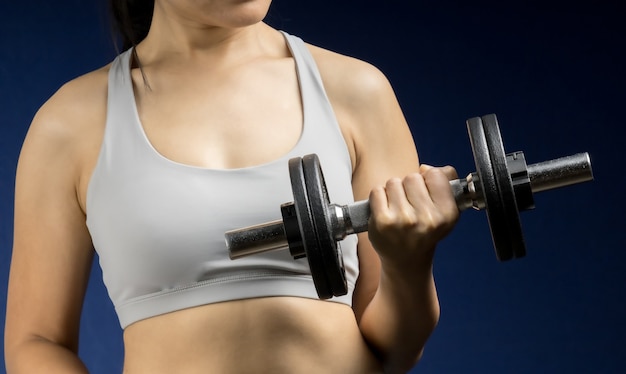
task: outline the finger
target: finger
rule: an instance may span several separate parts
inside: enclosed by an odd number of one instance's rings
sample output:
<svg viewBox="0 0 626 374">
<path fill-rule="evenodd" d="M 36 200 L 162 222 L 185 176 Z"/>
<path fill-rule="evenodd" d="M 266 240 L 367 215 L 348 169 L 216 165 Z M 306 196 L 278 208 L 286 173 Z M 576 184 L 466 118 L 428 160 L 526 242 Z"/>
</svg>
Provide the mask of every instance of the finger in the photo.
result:
<svg viewBox="0 0 626 374">
<path fill-rule="evenodd" d="M 449 165 L 444 166 L 440 167 L 434 167 L 430 165 L 425 164 L 421 164 L 419 169 L 420 173 L 424 174 L 433 169 L 438 169 L 444 173 L 448 178 L 448 180 L 451 180 L 458 179 L 458 174 L 455 168 Z"/>
<path fill-rule="evenodd" d="M 405 210 L 412 210 L 413 208 L 411 203 L 407 195 L 407 189 L 405 185 L 405 180 L 397 178 L 393 178 L 388 180 L 385 187 L 386 194 L 387 196 L 389 209 L 398 211 Z M 422 179 L 420 175 L 417 173 L 418 178 Z M 425 184 L 423 188 L 425 189 Z M 422 183 L 423 186 L 423 180 Z"/>
<path fill-rule="evenodd" d="M 458 174 L 455 168 L 449 165 L 447 165 L 440 168 L 443 173 L 448 177 L 448 180 L 453 180 L 458 179 Z"/>
<path fill-rule="evenodd" d="M 425 184 L 433 203 L 446 212 L 455 212 L 458 210 L 449 181 L 449 174 L 446 174 L 442 168 L 432 168 L 427 170 L 423 175 Z"/>
<path fill-rule="evenodd" d="M 377 186 L 371 190 L 369 198 L 369 202 L 370 208 L 372 212 L 386 212 L 389 210 L 386 189 L 382 186 Z"/>
<path fill-rule="evenodd" d="M 433 205 L 433 203 L 423 175 L 419 173 L 414 173 L 405 177 L 403 181 L 403 187 L 406 198 L 408 202 L 416 211 Z"/>
</svg>

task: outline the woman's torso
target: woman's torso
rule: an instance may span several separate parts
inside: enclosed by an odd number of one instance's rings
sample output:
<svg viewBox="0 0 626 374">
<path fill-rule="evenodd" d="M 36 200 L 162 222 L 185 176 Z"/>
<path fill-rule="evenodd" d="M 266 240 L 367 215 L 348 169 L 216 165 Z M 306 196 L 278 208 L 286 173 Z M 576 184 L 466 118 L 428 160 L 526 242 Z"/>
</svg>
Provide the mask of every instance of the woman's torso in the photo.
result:
<svg viewBox="0 0 626 374">
<path fill-rule="evenodd" d="M 125 373 L 215 372 L 356 373 L 379 372 L 378 362 L 362 338 L 352 309 L 346 305 L 310 299 L 287 297 L 272 297 L 223 302 L 184 309 L 138 321 L 127 327 L 124 333 L 125 351 Z M 302 109 L 298 91 L 297 77 L 293 73 L 293 61 L 289 58 L 259 61 L 255 65 L 263 70 L 264 82 L 254 77 L 255 71 L 243 66 L 215 66 L 214 74 L 205 79 L 200 74 L 205 68 L 195 71 L 193 66 L 180 70 L 175 66 L 158 66 L 163 75 L 152 75 L 149 63 L 146 71 L 151 91 L 147 95 L 141 74 L 137 69 L 132 70 L 138 109 L 147 137 L 158 152 L 172 161 L 207 168 L 228 168 L 247 167 L 269 162 L 286 154 L 297 142 L 301 132 Z M 80 164 L 79 200 L 85 210 L 88 183 L 97 161 L 99 147 L 88 147 Z M 105 122 L 89 120 L 95 125 L 90 127 L 87 144 L 101 144 Z M 196 94 L 195 89 L 202 86 L 219 87 L 231 92 L 212 98 Z M 254 104 L 249 94 L 254 88 L 253 94 L 284 99 Z M 238 113 L 238 121 L 228 129 L 220 125 L 231 119 L 233 111 Z M 227 105 L 220 99 L 229 96 L 243 99 Z M 354 155 L 348 132 L 342 127 L 350 153 Z M 95 113 L 105 113 L 106 100 L 101 100 Z M 106 87 L 105 75 L 100 71 L 98 83 Z M 199 128 L 195 120 L 203 117 L 203 126 Z M 165 106 L 179 110 L 162 110 Z M 229 81 L 229 77 L 243 77 Z M 274 130 L 270 133 L 266 130 L 269 126 Z"/>
</svg>

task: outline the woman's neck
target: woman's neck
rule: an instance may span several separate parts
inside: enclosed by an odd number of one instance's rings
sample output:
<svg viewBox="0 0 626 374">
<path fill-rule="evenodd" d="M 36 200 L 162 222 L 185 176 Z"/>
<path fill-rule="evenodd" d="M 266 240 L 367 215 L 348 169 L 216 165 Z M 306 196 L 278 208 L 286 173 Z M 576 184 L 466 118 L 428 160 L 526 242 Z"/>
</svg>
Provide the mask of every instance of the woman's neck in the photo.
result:
<svg viewBox="0 0 626 374">
<path fill-rule="evenodd" d="M 177 6 L 165 1 L 156 1 L 151 26 L 147 36 L 138 49 L 148 61 L 152 57 L 158 59 L 158 56 L 176 56 L 186 58 L 199 58 L 213 56 L 219 56 L 223 57 L 234 51 L 249 51 L 259 47 L 263 38 L 267 36 L 271 28 L 262 22 L 267 12 L 263 6 L 263 1 L 251 0 L 248 5 L 234 6 L 225 6 L 215 9 L 209 9 L 187 8 L 183 5 Z"/>
</svg>

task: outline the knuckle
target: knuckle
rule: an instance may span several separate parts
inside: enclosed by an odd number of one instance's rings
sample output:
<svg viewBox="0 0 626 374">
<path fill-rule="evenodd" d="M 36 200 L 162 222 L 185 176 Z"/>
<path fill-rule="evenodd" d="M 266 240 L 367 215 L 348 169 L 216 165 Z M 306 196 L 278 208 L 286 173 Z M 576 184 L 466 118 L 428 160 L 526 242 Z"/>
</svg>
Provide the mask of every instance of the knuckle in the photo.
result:
<svg viewBox="0 0 626 374">
<path fill-rule="evenodd" d="M 381 231 L 387 231 L 391 230 L 396 231 L 404 231 L 418 226 L 420 221 L 419 221 L 414 212 L 408 209 L 401 209 L 397 211 L 376 214 L 373 218 L 375 225 L 375 227 Z"/>
<path fill-rule="evenodd" d="M 385 189 L 383 186 L 379 185 L 373 187 L 370 192 L 370 197 L 374 197 L 375 198 L 381 196 L 385 194 Z"/>
<path fill-rule="evenodd" d="M 444 178 L 447 179 L 444 172 L 441 168 L 433 168 L 424 173 L 424 178 L 429 180 L 436 179 Z"/>
<path fill-rule="evenodd" d="M 458 179 L 458 173 L 456 169 L 452 166 L 451 165 L 447 165 L 442 168 L 443 173 L 451 180 L 456 179 Z"/>
<path fill-rule="evenodd" d="M 383 230 L 393 225 L 394 221 L 395 221 L 392 215 L 387 213 L 379 213 L 377 214 L 373 214 L 371 217 L 375 227 L 379 230 Z"/>
<path fill-rule="evenodd" d="M 412 229 L 416 228 L 419 224 L 419 220 L 413 211 L 407 210 L 401 210 L 397 216 L 396 224 L 399 228 L 408 229 Z"/>
<path fill-rule="evenodd" d="M 439 215 L 435 213 L 431 213 L 424 217 L 425 218 L 421 221 L 421 225 L 423 232 L 430 232 L 437 231 L 441 224 L 442 223 Z"/>
<path fill-rule="evenodd" d="M 388 188 L 393 188 L 398 186 L 402 184 L 402 180 L 401 179 L 397 177 L 392 177 L 394 178 L 391 178 L 387 181 L 386 186 Z"/>
<path fill-rule="evenodd" d="M 418 173 L 411 173 L 404 177 L 403 181 L 401 182 L 405 185 L 412 185 L 423 182 L 424 181 L 424 177 L 422 174 Z"/>
<path fill-rule="evenodd" d="M 422 229 L 424 233 L 433 232 L 439 232 L 448 228 L 454 221 L 454 217 L 447 213 L 437 209 L 429 211 L 427 214 L 425 214 L 421 222 Z"/>
</svg>

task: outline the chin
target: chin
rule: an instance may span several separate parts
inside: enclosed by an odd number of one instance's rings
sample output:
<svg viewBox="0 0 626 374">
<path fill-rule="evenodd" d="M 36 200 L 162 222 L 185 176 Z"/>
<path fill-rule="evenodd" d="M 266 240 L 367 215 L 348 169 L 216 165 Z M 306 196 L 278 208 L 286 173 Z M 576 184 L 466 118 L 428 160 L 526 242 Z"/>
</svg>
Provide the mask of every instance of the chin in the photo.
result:
<svg viewBox="0 0 626 374">
<path fill-rule="evenodd" d="M 227 5 L 220 9 L 220 20 L 223 25 L 236 28 L 249 26 L 261 22 L 267 15 L 272 0 L 230 0 Z"/>
</svg>

